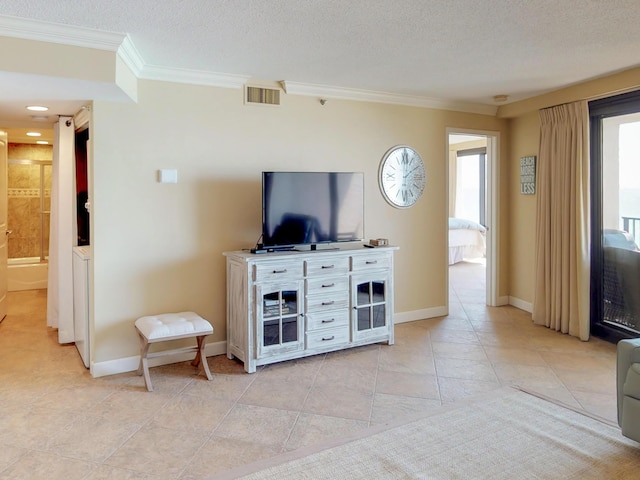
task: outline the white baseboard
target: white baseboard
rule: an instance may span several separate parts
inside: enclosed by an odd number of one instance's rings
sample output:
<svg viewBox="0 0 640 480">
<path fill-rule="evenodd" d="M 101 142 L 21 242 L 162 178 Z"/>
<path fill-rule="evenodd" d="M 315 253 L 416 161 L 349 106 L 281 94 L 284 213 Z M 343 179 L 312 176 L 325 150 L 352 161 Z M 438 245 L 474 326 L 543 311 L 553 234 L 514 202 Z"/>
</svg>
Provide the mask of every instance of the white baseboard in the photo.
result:
<svg viewBox="0 0 640 480">
<path fill-rule="evenodd" d="M 508 296 L 501 296 L 497 298 L 497 305 L 495 306 L 503 306 L 511 304 L 509 303 L 510 297 Z"/>
<path fill-rule="evenodd" d="M 92 362 L 90 369 L 91 376 L 95 378 L 104 376 L 136 371 L 140 360 L 140 355 L 101 362 Z M 189 352 L 150 358 L 149 363 L 150 367 L 193 360 L 194 354 Z M 205 345 L 205 353 L 207 357 L 226 354 L 226 341 L 222 341 Z"/>
<path fill-rule="evenodd" d="M 533 307 L 532 303 L 524 301 L 515 297 L 510 296 L 508 304 L 525 311 L 531 313 L 532 313 L 533 309 Z"/>
<path fill-rule="evenodd" d="M 444 316 L 448 315 L 448 310 L 446 306 L 438 306 L 440 307 L 435 307 L 424 309 L 406 312 L 396 313 L 394 315 L 394 324 L 396 324 L 437 317 Z"/>
</svg>

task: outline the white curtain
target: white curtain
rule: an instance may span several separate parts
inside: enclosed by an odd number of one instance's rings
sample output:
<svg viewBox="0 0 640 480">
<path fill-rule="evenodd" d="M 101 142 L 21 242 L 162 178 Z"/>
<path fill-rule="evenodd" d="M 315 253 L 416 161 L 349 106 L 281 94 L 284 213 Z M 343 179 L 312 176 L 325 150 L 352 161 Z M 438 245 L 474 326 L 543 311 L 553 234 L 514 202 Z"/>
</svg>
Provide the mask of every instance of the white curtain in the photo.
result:
<svg viewBox="0 0 640 480">
<path fill-rule="evenodd" d="M 589 339 L 590 281 L 589 234 L 589 163 L 588 108 L 586 100 L 541 110 L 540 117 L 541 124 L 538 166 L 535 273 L 535 291 L 533 307 L 533 319 L 535 323 L 578 337 L 585 341 Z"/>
<path fill-rule="evenodd" d="M 75 206 L 75 180 L 74 123 L 72 117 L 60 117 L 54 128 L 54 146 L 52 168 L 50 231 L 47 304 L 47 325 L 58 329 L 58 343 L 69 343 L 74 341 L 73 308 L 73 293 L 72 248 L 77 243 L 74 238 Z"/>
</svg>

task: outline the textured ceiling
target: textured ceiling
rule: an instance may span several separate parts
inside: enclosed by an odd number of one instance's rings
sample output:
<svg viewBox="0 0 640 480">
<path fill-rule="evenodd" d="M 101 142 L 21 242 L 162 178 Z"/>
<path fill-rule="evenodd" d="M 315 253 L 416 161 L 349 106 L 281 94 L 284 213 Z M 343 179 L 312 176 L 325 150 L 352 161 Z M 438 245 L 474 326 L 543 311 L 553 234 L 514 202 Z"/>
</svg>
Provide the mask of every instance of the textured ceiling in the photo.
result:
<svg viewBox="0 0 640 480">
<path fill-rule="evenodd" d="M 508 94 L 511 102 L 617 71 L 640 65 L 640 0 L 260 0 L 22 0 L 0 0 L 0 14 L 128 34 L 146 65 L 248 76 L 258 80 L 292 82 L 494 105 L 493 95 Z"/>
</svg>

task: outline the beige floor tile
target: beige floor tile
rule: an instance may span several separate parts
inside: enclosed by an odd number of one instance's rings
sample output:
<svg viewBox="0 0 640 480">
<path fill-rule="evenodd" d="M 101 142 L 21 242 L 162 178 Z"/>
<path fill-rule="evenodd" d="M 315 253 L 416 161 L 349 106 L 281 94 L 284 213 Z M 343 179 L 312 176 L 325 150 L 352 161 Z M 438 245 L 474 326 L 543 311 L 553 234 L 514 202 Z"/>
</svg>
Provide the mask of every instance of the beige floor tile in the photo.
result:
<svg viewBox="0 0 640 480">
<path fill-rule="evenodd" d="M 119 448 L 134 434 L 140 430 L 140 425 L 115 422 L 99 417 L 93 417 L 80 415 L 75 418 L 73 422 L 54 435 L 48 445 L 47 450 L 60 456 L 93 462 L 102 462 Z"/>
<path fill-rule="evenodd" d="M 435 366 L 432 356 L 419 349 L 385 348 L 380 351 L 380 356 L 378 364 L 379 369 L 385 371 L 391 371 L 411 373 L 435 375 Z"/>
<path fill-rule="evenodd" d="M 435 375 L 412 373 L 381 371 L 378 374 L 376 389 L 376 393 L 380 393 L 430 399 L 439 399 L 439 394 L 437 380 Z"/>
<path fill-rule="evenodd" d="M 65 412 L 51 412 L 45 409 L 29 407 L 21 409 L 14 407 L 0 410 L 0 445 L 10 445 L 21 448 L 45 450 L 54 435 L 72 423 L 75 417 L 73 413 Z"/>
<path fill-rule="evenodd" d="M 233 402 L 237 401 L 242 395 L 253 381 L 258 377 L 254 374 L 241 373 L 232 375 L 220 374 L 212 375 L 212 381 L 206 380 L 191 383 L 181 392 L 208 398 L 217 398 Z"/>
<path fill-rule="evenodd" d="M 108 466 L 109 465 L 99 464 L 90 472 L 88 476 L 81 480 L 161 480 L 165 478 L 164 476 L 158 476 L 130 470 Z"/>
<path fill-rule="evenodd" d="M 352 419 L 358 420 L 369 421 L 370 417 L 373 398 L 373 392 L 366 392 L 342 386 L 314 386 L 311 391 L 301 411 L 306 413 Z"/>
<path fill-rule="evenodd" d="M 213 436 L 199 451 L 180 476 L 180 480 L 201 480 L 212 479 L 215 475 L 230 469 L 249 463 L 274 456 L 282 452 L 281 448 L 248 441 Z"/>
<path fill-rule="evenodd" d="M 127 442 L 105 461 L 105 464 L 117 467 L 155 475 L 161 475 L 167 478 L 176 478 L 205 443 L 210 435 L 193 432 L 186 432 L 158 427 L 145 427 L 134 434 Z"/>
<path fill-rule="evenodd" d="M 279 449 L 283 447 L 289 436 L 298 416 L 298 412 L 250 405 L 237 404 L 214 432 L 214 436 L 228 438 L 253 443 L 258 443 Z"/>
<path fill-rule="evenodd" d="M 168 428 L 177 430 L 198 432 L 210 434 L 222 421 L 234 406 L 233 402 L 216 398 L 210 398 L 205 401 L 199 396 L 186 394 L 182 394 L 173 398 L 159 410 L 155 416 L 151 419 L 150 426 Z"/>
<path fill-rule="evenodd" d="M 93 467 L 90 463 L 73 459 L 61 457 L 51 453 L 34 450 L 30 450 L 14 463 L 4 470 L 0 472 L 0 480 L 35 479 L 60 480 L 83 480 Z"/>
<path fill-rule="evenodd" d="M 433 353 L 435 358 L 449 358 L 465 360 L 487 361 L 488 359 L 485 348 L 479 345 L 470 344 L 454 343 L 432 341 L 432 345 Z"/>
<path fill-rule="evenodd" d="M 156 392 L 149 392 L 145 389 L 135 389 L 126 390 L 118 390 L 104 400 L 96 404 L 91 411 L 91 415 L 100 416 L 114 421 L 126 423 L 135 423 L 141 425 L 148 422 L 156 415 L 170 402 L 174 395 L 164 394 Z"/>
<path fill-rule="evenodd" d="M 502 384 L 509 385 L 516 385 L 535 389 L 540 387 L 553 388 L 562 386 L 562 383 L 554 371 L 549 367 L 541 365 L 499 364 L 494 366 L 495 371 Z"/>
<path fill-rule="evenodd" d="M 498 346 L 485 346 L 484 349 L 489 360 L 493 365 L 504 364 L 542 366 L 548 366 L 547 362 L 545 362 L 544 356 L 537 351 L 525 348 L 506 347 Z"/>
<path fill-rule="evenodd" d="M 480 345 L 480 341 L 477 333 L 474 331 L 442 329 L 430 332 L 431 340 L 432 342 L 449 343 L 456 343 Z"/>
<path fill-rule="evenodd" d="M 490 362 L 485 360 L 471 360 L 452 358 L 443 358 L 435 357 L 436 370 L 438 377 L 460 378 L 469 379 L 487 382 L 493 382 L 497 380 L 495 372 Z"/>
<path fill-rule="evenodd" d="M 579 371 L 555 368 L 554 370 L 556 374 L 565 386 L 573 392 L 583 392 L 609 394 L 616 391 L 616 381 L 614 372 L 596 370 L 586 371 Z"/>
<path fill-rule="evenodd" d="M 376 380 L 376 369 L 370 367 L 376 364 L 377 360 L 366 367 L 360 366 L 362 364 L 357 363 L 353 364 L 347 361 L 339 366 L 332 362 L 325 362 L 317 374 L 314 385 L 320 388 L 324 387 L 335 388 L 339 388 L 343 387 L 368 393 L 372 392 L 375 386 Z"/>
<path fill-rule="evenodd" d="M 298 419 L 288 440 L 285 446 L 285 450 L 292 450 L 309 446 L 332 439 L 352 434 L 368 427 L 369 425 L 368 421 L 302 413 Z"/>
<path fill-rule="evenodd" d="M 304 380 L 296 381 L 279 378 L 275 379 L 269 375 L 263 376 L 260 372 L 238 401 L 239 403 L 243 404 L 289 410 L 299 410 L 304 403 L 311 389 L 312 381 Z"/>
</svg>

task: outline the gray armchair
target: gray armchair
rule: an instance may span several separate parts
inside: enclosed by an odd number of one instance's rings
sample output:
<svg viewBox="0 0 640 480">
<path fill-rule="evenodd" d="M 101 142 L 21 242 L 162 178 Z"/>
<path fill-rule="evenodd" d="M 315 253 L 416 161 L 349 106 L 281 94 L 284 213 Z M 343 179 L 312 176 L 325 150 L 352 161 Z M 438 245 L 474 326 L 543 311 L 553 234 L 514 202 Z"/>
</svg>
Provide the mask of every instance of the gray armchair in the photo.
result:
<svg viewBox="0 0 640 480">
<path fill-rule="evenodd" d="M 617 391 L 618 423 L 622 430 L 623 435 L 640 443 L 640 338 L 621 340 L 617 346 Z"/>
</svg>

